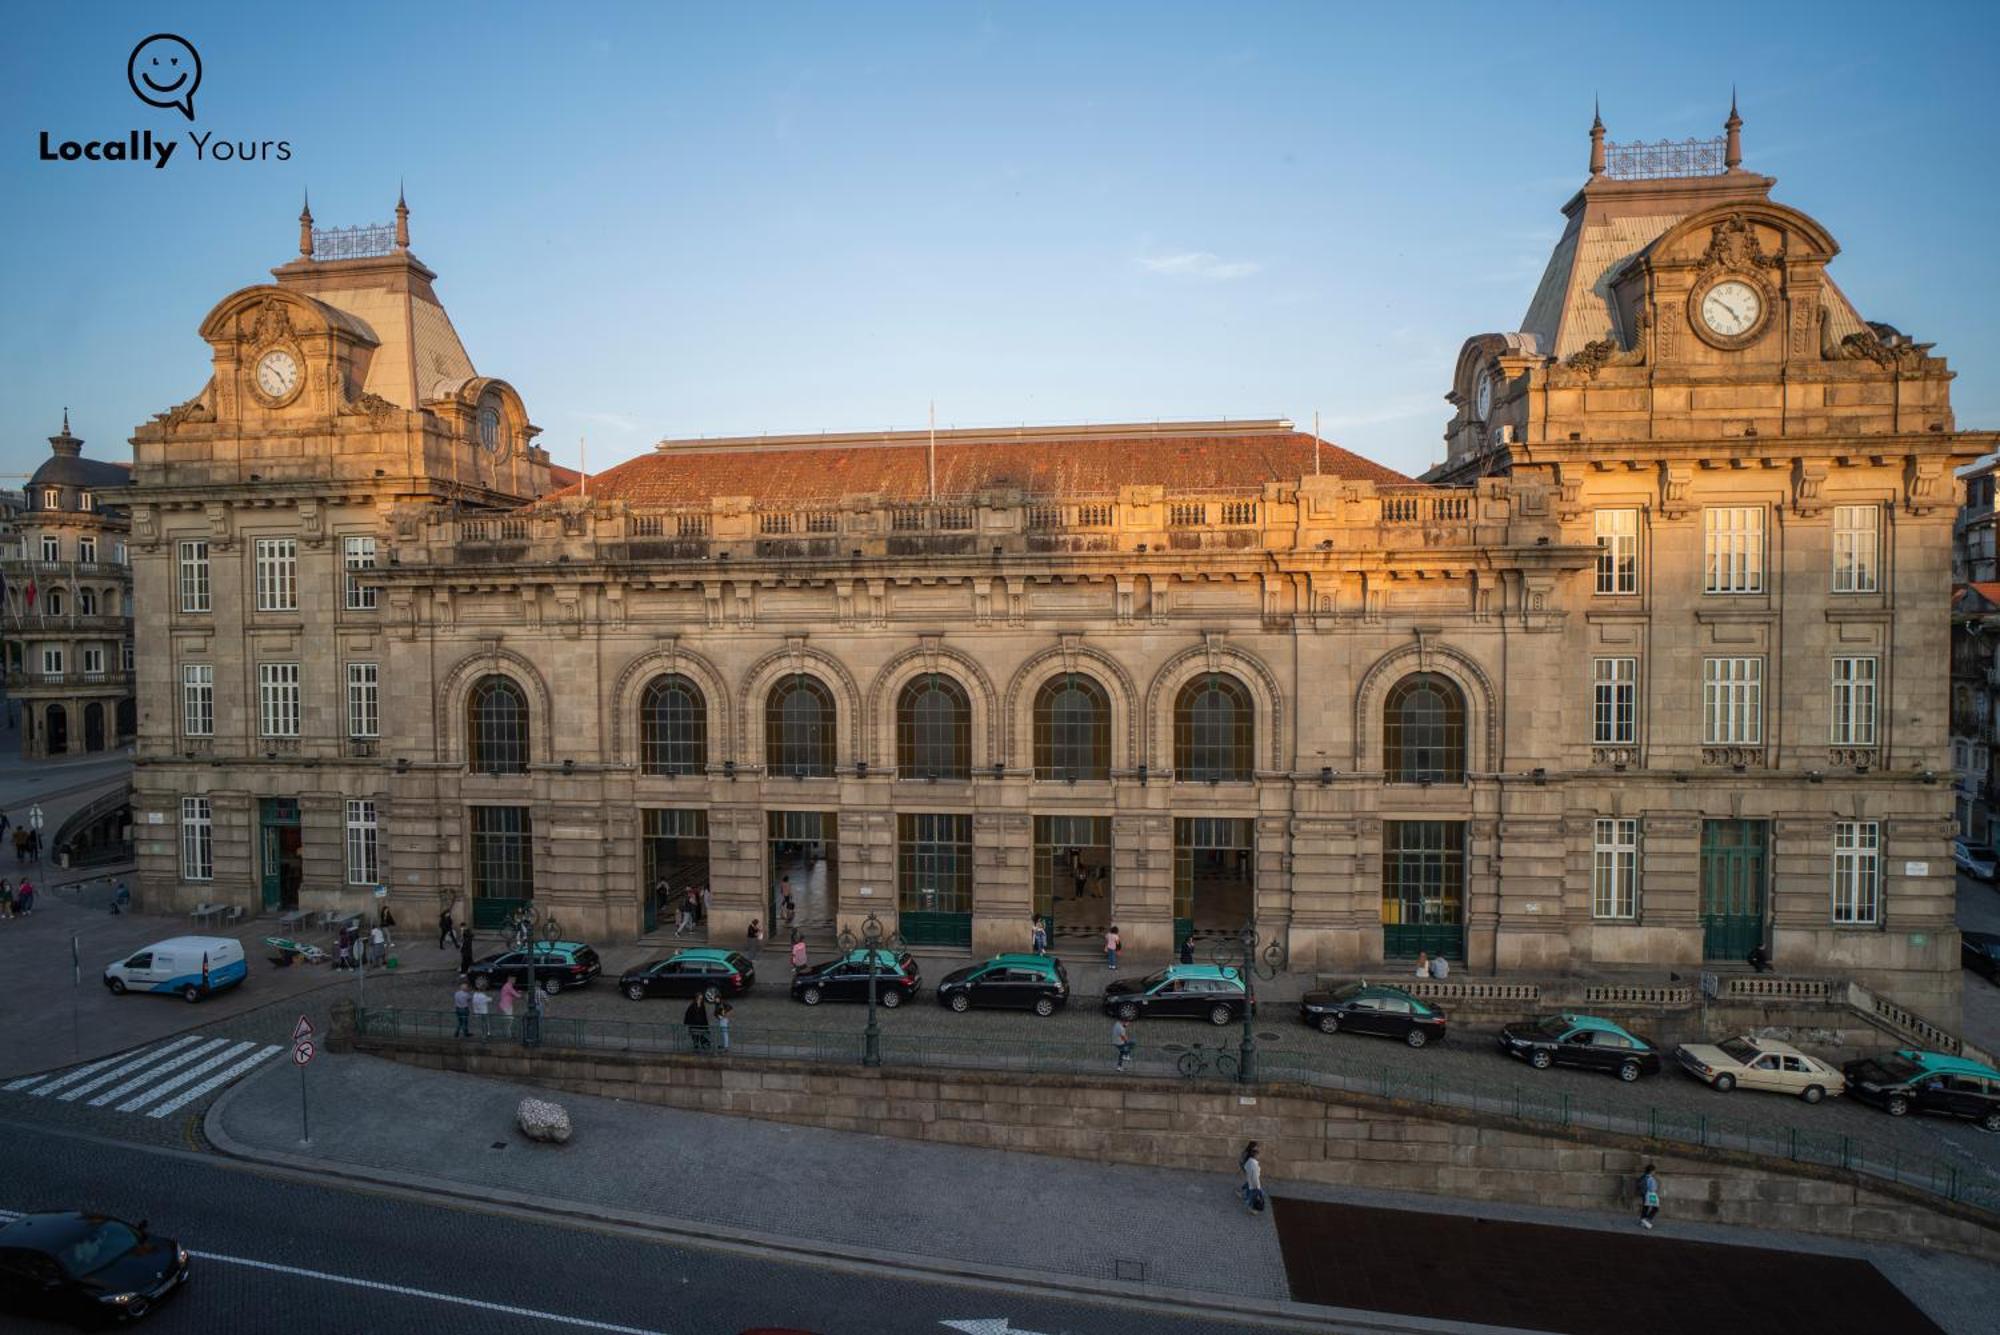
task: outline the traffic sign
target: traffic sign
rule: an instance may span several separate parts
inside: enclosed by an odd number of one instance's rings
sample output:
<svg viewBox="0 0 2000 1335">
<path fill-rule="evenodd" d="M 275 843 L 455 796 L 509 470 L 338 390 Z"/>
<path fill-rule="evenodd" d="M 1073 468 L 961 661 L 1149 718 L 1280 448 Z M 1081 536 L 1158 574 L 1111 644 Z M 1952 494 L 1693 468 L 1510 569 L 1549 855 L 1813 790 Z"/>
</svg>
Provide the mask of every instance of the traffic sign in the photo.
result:
<svg viewBox="0 0 2000 1335">
<path fill-rule="evenodd" d="M 301 1040 L 293 1048 L 293 1059 L 297 1065 L 302 1067 L 311 1061 L 315 1054 L 315 1047 L 309 1040 Z"/>
<path fill-rule="evenodd" d="M 314 1028 L 308 1017 L 302 1014 L 299 1018 L 292 1035 L 293 1041 L 297 1043 L 311 1038 L 315 1032 Z"/>
</svg>

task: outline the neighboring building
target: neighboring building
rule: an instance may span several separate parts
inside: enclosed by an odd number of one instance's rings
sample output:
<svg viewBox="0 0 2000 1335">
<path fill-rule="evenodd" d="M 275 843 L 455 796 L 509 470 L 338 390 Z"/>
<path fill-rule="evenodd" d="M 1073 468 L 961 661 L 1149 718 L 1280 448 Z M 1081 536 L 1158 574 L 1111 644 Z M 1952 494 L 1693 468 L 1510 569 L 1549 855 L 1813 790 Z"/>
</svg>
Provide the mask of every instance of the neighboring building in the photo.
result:
<svg viewBox="0 0 2000 1335">
<path fill-rule="evenodd" d="M 33 473 L 25 490 L 25 508 L 13 518 L 13 543 L 3 548 L 5 658 L 8 695 L 21 709 L 20 739 L 23 756 L 33 758 L 101 751 L 133 741 L 137 729 L 133 689 L 132 582 L 127 550 L 129 518 L 122 504 L 106 502 L 131 482 L 127 466 L 82 457 L 83 441 L 71 434 L 66 410 L 60 435 L 49 438 L 53 455 Z"/>
<path fill-rule="evenodd" d="M 328 260 L 307 223 L 301 259 L 219 304 L 203 326 L 216 373 L 204 391 L 134 436 L 141 635 L 141 884 L 155 904 L 356 905 L 379 880 L 410 919 L 458 898 L 489 923 L 529 895 L 579 936 L 629 940 L 655 923 L 675 889 L 706 883 L 720 940 L 773 921 L 781 883 L 816 930 L 874 911 L 910 941 L 1020 949 L 1033 913 L 1076 935 L 1116 923 L 1140 959 L 1253 922 L 1301 968 L 1371 972 L 1427 949 L 1487 972 L 1699 968 L 1768 941 L 1786 971 L 1852 975 L 1947 1023 L 1959 1013 L 1943 678 L 1954 468 L 1994 446 L 1952 422 L 1944 361 L 1855 311 L 1827 274 L 1833 239 L 1741 167 L 1733 112 L 1726 142 L 1614 148 L 1594 128 L 1592 172 L 1521 330 L 1469 339 L 1451 383 L 1447 461 L 1420 484 L 1275 421 L 676 441 L 558 493 L 512 388 L 474 374 L 401 229 L 389 253 Z"/>
<path fill-rule="evenodd" d="M 1955 520 L 1953 532 L 1953 579 L 1960 584 L 2000 581 L 2000 560 L 1996 560 L 1996 515 L 1995 502 L 1996 470 L 2000 470 L 2000 458 L 1988 458 L 1971 467 L 1961 470 L 1958 475 L 1964 487 L 1964 500 Z"/>
<path fill-rule="evenodd" d="M 1990 844 L 1994 836 L 1994 809 L 2000 798 L 1995 785 L 1994 752 L 2000 741 L 2000 712 L 1996 712 L 1996 697 L 2000 697 L 2000 583 L 1988 580 L 1958 586 L 1953 595 L 1950 693 L 1951 767 L 1955 776 L 1955 831 L 1975 844 Z"/>
</svg>

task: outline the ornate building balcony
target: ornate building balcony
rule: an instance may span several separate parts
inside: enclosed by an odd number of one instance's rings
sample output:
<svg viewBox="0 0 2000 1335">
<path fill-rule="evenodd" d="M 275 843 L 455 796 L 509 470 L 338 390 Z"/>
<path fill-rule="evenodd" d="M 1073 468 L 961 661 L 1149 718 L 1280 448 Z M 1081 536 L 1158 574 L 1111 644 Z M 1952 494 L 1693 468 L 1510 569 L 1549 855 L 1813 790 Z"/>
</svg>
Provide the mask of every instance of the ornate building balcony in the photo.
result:
<svg viewBox="0 0 2000 1335">
<path fill-rule="evenodd" d="M 7 672 L 7 688 L 11 693 L 22 694 L 30 693 L 49 695 L 76 694 L 108 694 L 118 690 L 128 692 L 133 688 L 134 674 L 128 671 L 96 672 L 68 671 L 64 672 L 16 671 Z"/>
<path fill-rule="evenodd" d="M 1701 762 L 1704 766 L 1723 767 L 1738 769 L 1765 769 L 1768 763 L 1768 754 L 1764 746 L 1723 745 L 1704 745 L 1701 750 Z"/>
</svg>

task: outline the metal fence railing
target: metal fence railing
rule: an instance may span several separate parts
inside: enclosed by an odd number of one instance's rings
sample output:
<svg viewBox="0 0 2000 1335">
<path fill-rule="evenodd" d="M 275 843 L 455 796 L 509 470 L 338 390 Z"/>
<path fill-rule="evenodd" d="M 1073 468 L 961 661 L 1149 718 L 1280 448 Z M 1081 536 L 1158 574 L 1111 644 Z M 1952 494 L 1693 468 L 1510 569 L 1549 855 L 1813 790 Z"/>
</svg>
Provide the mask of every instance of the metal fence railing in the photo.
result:
<svg viewBox="0 0 2000 1335">
<path fill-rule="evenodd" d="M 1848 1171 L 1897 1183 L 2000 1216 L 2000 1175 L 1847 1134 L 1816 1131 L 1752 1117 L 1739 1119 L 1639 1102 L 1603 1102 L 1530 1080 L 1480 1089 L 1419 1068 L 1350 1060 L 1336 1050 L 1258 1048 L 1257 1077 L 1503 1118 L 1534 1128 L 1603 1132 L 1637 1137 L 1663 1145 L 1727 1151 Z M 883 1066 L 1081 1074 L 1112 1070 L 1115 1055 L 1109 1044 L 895 1033 L 885 1029 L 879 1037 Z M 564 1050 L 661 1054 L 695 1052 L 695 1039 L 684 1025 L 614 1020 L 490 1015 L 470 1018 L 470 1041 L 537 1045 Z M 746 1028 L 739 1024 L 731 1035 L 730 1057 L 785 1059 L 835 1065 L 861 1065 L 865 1042 L 860 1030 Z M 380 1039 L 449 1039 L 457 1032 L 455 1012 L 365 1007 L 355 1012 L 356 1035 Z M 1193 1046 L 1202 1056 L 1235 1055 L 1237 1045 L 1227 1041 L 1215 1046 L 1145 1042 L 1130 1056 L 1124 1074 L 1152 1078 L 1177 1077 L 1183 1055 Z M 708 1052 L 720 1053 L 720 1031 L 710 1029 Z"/>
</svg>

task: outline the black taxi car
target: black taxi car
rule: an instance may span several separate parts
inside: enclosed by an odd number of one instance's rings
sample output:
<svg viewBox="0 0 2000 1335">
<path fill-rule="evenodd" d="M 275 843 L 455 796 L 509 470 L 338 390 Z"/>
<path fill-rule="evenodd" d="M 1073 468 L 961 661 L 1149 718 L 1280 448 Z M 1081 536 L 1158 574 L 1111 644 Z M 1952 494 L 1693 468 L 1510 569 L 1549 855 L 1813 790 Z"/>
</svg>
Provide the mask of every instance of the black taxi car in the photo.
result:
<svg viewBox="0 0 2000 1335">
<path fill-rule="evenodd" d="M 1108 984 L 1104 996 L 1104 1012 L 1128 1020 L 1143 1018 L 1203 1018 L 1219 1026 L 1240 1019 L 1246 1006 L 1256 1013 L 1238 970 L 1222 965 L 1176 964 L 1140 979 L 1122 979 Z"/>
<path fill-rule="evenodd" d="M 555 995 L 566 988 L 584 985 L 603 972 L 601 960 L 593 948 L 577 941 L 537 942 L 531 948 L 512 949 L 487 956 L 472 965 L 466 976 L 473 983 L 484 981 L 490 989 L 498 989 L 504 979 L 511 976 L 519 987 L 530 986 L 530 978 L 549 995 Z"/>
<path fill-rule="evenodd" d="M 878 1004 L 894 1009 L 915 996 L 922 986 L 918 963 L 907 951 L 882 949 L 871 951 L 860 947 L 835 960 L 807 968 L 795 974 L 790 988 L 793 999 L 812 1006 L 825 1001 L 867 1001 L 872 973 Z"/>
<path fill-rule="evenodd" d="M 1609 1020 L 1583 1014 L 1558 1014 L 1504 1027 L 1498 1041 L 1503 1052 L 1524 1060 L 1537 1070 L 1562 1065 L 1612 1073 L 1628 1083 L 1661 1070 L 1662 1060 L 1656 1045 Z"/>
<path fill-rule="evenodd" d="M 681 951 L 672 956 L 642 964 L 624 972 L 619 981 L 620 991 L 634 1001 L 654 997 L 691 997 L 699 994 L 710 1002 L 743 994 L 755 984 L 754 962 L 737 951 L 713 948 L 695 948 Z"/>
<path fill-rule="evenodd" d="M 1066 1004 L 1070 990 L 1065 968 L 1056 958 L 1031 954 L 1002 954 L 989 960 L 953 971 L 940 981 L 935 992 L 939 1003 L 959 1013 L 974 1007 L 1028 1009 L 1041 1016 L 1049 1016 Z"/>
<path fill-rule="evenodd" d="M 1307 993 L 1301 1000 L 1301 1021 L 1328 1034 L 1339 1032 L 1359 1033 L 1400 1039 L 1412 1048 L 1420 1048 L 1433 1041 L 1445 1038 L 1448 1017 L 1442 1010 L 1399 988 L 1355 982 L 1332 991 Z"/>
<path fill-rule="evenodd" d="M 135 1225 L 109 1216 L 77 1212 L 27 1214 L 0 1225 L 0 1313 L 24 1316 L 36 1315 L 89 1323 L 138 1319 L 187 1281 L 189 1274 L 189 1253 L 172 1239 L 149 1234 L 145 1220 Z"/>
<path fill-rule="evenodd" d="M 2000 1133 L 2000 1070 L 1969 1059 L 1936 1052 L 1902 1049 L 1893 1053 L 1853 1059 L 1842 1066 L 1849 1096 L 1898 1116 L 1919 1113 L 1951 1116 L 1973 1121 L 1989 1132 Z"/>
</svg>

